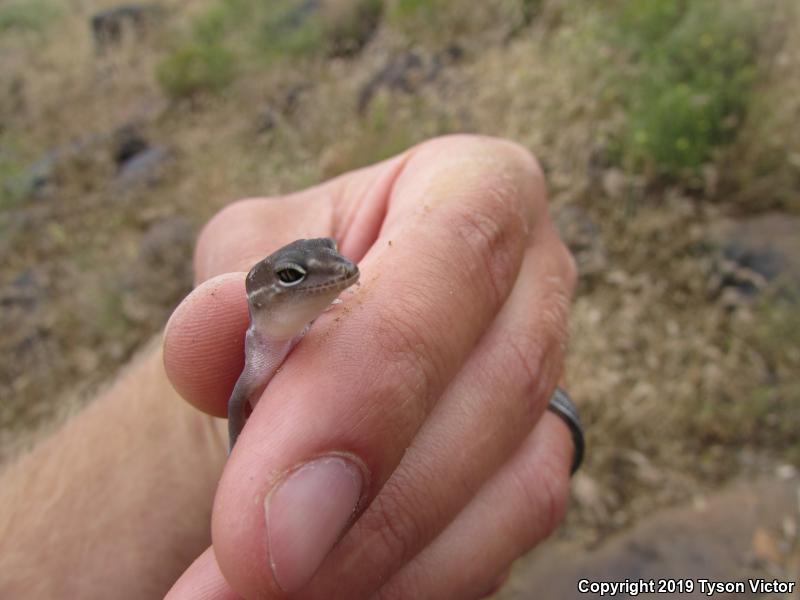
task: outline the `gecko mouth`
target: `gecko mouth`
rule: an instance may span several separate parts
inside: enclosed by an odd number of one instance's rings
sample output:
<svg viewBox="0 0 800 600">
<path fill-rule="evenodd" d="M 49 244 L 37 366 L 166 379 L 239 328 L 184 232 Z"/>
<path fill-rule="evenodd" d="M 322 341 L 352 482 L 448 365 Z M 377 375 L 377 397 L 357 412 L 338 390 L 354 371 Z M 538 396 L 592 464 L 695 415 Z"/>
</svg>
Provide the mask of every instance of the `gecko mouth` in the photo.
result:
<svg viewBox="0 0 800 600">
<path fill-rule="evenodd" d="M 302 288 L 300 291 L 306 294 L 313 295 L 329 292 L 334 290 L 338 292 L 344 290 L 357 282 L 360 275 L 358 268 L 354 264 L 352 267 L 348 268 L 342 272 L 340 276 L 334 279 L 315 285 Z"/>
</svg>

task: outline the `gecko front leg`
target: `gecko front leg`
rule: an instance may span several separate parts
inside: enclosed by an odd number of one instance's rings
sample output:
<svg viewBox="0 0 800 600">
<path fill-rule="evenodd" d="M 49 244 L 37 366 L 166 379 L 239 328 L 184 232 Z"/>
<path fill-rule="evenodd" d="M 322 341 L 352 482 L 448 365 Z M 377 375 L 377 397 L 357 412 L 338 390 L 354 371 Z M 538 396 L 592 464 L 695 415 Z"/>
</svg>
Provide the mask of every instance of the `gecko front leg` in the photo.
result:
<svg viewBox="0 0 800 600">
<path fill-rule="evenodd" d="M 237 381 L 228 403 L 229 452 L 232 449 L 246 421 L 248 413 L 254 408 L 267 385 L 287 355 L 301 338 L 301 334 L 290 340 L 272 340 L 266 339 L 251 326 L 248 330 L 245 337 L 245 366 Z"/>
</svg>

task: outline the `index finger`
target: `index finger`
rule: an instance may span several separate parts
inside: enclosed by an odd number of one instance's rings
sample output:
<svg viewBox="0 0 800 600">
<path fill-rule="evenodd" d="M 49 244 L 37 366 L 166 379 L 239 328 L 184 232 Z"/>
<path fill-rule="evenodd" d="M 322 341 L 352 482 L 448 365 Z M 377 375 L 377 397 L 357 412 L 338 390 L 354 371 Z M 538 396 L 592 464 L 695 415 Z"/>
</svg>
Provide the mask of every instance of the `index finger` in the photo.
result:
<svg viewBox="0 0 800 600">
<path fill-rule="evenodd" d="M 341 252 L 357 262 L 374 241 L 382 222 L 389 190 L 404 162 L 405 154 L 395 158 L 345 175 L 310 189 L 281 198 L 253 198 L 232 203 L 212 218 L 199 235 L 195 253 L 195 280 L 198 285 L 176 309 L 167 324 L 164 336 L 164 363 L 169 379 L 181 396 L 202 411 L 218 417 L 226 416 L 227 401 L 244 364 L 244 335 L 249 319 L 244 280 L 246 271 L 255 263 L 281 246 L 298 238 L 333 237 L 338 241 Z"/>
</svg>

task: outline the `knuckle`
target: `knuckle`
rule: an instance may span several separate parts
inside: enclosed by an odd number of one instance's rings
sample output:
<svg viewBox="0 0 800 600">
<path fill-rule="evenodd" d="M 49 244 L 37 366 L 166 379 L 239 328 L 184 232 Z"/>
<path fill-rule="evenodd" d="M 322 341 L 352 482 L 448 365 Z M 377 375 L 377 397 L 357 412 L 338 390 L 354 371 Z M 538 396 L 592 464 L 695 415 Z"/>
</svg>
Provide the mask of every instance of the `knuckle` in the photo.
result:
<svg viewBox="0 0 800 600">
<path fill-rule="evenodd" d="M 416 516 L 418 512 L 415 508 L 413 494 L 404 492 L 398 485 L 393 485 L 391 478 L 385 485 L 381 493 L 377 496 L 361 519 L 361 525 L 367 533 L 371 550 L 370 555 L 379 564 L 375 567 L 393 571 L 411 558 L 417 545 L 416 541 L 421 540 L 421 532 Z"/>
<path fill-rule="evenodd" d="M 535 389 L 536 383 L 540 378 L 542 363 L 542 346 L 535 332 L 523 329 L 508 333 L 506 347 L 508 353 L 507 360 L 513 373 L 523 373 L 524 387 L 526 396 Z"/>
<path fill-rule="evenodd" d="M 472 154 L 482 157 L 491 156 L 503 162 L 513 163 L 519 165 L 533 177 L 543 180 L 543 172 L 537 159 L 526 147 L 514 141 L 504 138 L 475 134 L 453 134 L 432 138 L 420 143 L 414 153 L 446 153 L 452 155 L 454 151 L 461 155 Z"/>
<path fill-rule="evenodd" d="M 543 170 L 538 160 L 532 152 L 526 147 L 512 140 L 496 139 L 498 147 L 496 151 L 506 157 L 509 164 L 516 166 L 520 173 L 526 178 L 527 182 L 538 187 L 544 185 L 544 175 Z"/>
<path fill-rule="evenodd" d="M 549 396 L 556 384 L 563 365 L 563 339 L 554 337 L 542 336 L 541 331 L 537 334 L 534 330 L 526 334 L 520 332 L 509 334 L 506 349 L 506 359 L 512 372 L 517 374 L 521 382 L 521 400 L 525 409 L 526 422 L 532 426 L 543 410 Z"/>
<path fill-rule="evenodd" d="M 561 464 L 555 469 L 555 463 L 550 463 L 549 467 L 541 469 L 536 484 L 539 488 L 537 493 L 542 494 L 542 513 L 543 517 L 541 523 L 543 527 L 536 539 L 530 541 L 535 544 L 540 539 L 549 535 L 558 525 L 565 514 L 569 490 L 569 478 L 568 473 Z"/>
<path fill-rule="evenodd" d="M 463 259 L 455 263 L 463 265 L 466 271 L 465 275 L 470 281 L 474 281 L 475 265 L 479 265 L 486 274 L 486 278 L 493 301 L 497 303 L 501 302 L 510 290 L 521 262 L 525 243 L 525 229 L 523 220 L 516 217 L 514 210 L 508 210 L 508 198 L 512 195 L 502 190 L 494 189 L 483 195 L 480 201 L 459 208 L 452 222 L 455 232 L 464 245 Z"/>
<path fill-rule="evenodd" d="M 407 425 L 396 428 L 399 435 L 408 435 L 410 426 L 415 430 L 421 423 L 427 413 L 428 407 L 424 399 L 428 398 L 440 382 L 444 368 L 442 361 L 431 346 L 427 332 L 436 331 L 436 323 L 431 323 L 431 317 L 416 307 L 414 301 L 405 301 L 402 311 L 394 311 L 375 320 L 375 344 L 376 350 L 373 356 L 374 364 L 384 370 L 384 376 L 379 379 L 388 395 L 398 400 L 392 405 L 403 421 L 412 421 Z"/>
<path fill-rule="evenodd" d="M 548 293 L 542 305 L 536 325 L 536 333 L 541 345 L 549 350 L 554 347 L 562 350 L 566 349 L 569 336 L 568 317 L 570 302 L 570 295 L 568 290 L 560 286 L 555 286 Z"/>
<path fill-rule="evenodd" d="M 508 139 L 474 134 L 455 134 L 433 138 L 422 143 L 414 150 L 414 156 L 424 162 L 434 163 L 433 159 L 444 159 L 462 163 L 466 160 L 474 165 L 485 165 L 489 176 L 502 174 L 517 185 L 524 201 L 537 201 L 543 204 L 545 193 L 545 179 L 543 170 L 538 160 L 529 149 L 517 142 Z"/>
<path fill-rule="evenodd" d="M 556 256 L 559 267 L 559 271 L 563 279 L 567 294 L 571 297 L 576 285 L 578 276 L 578 268 L 576 259 L 568 247 L 559 236 Z"/>
<path fill-rule="evenodd" d="M 549 461 L 545 464 L 528 465 L 518 472 L 516 480 L 520 505 L 527 508 L 519 512 L 522 518 L 518 531 L 520 547 L 526 550 L 532 547 L 552 532 L 564 516 L 568 497 L 569 481 L 567 472 L 554 462 Z M 530 510 L 530 506 L 536 506 L 536 511 Z"/>
<path fill-rule="evenodd" d="M 401 578 L 400 582 L 393 580 L 379 589 L 373 597 L 376 600 L 403 600 L 411 598 L 422 598 L 426 597 L 424 584 L 418 580 L 418 576 L 415 572 L 412 577 L 406 576 Z"/>
</svg>

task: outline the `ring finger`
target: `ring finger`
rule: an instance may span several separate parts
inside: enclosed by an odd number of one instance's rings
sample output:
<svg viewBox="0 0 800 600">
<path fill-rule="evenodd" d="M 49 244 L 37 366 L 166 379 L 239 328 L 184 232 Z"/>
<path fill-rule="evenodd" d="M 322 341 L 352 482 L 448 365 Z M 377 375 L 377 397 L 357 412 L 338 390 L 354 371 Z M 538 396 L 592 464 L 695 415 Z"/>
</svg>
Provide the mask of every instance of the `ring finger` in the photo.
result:
<svg viewBox="0 0 800 600">
<path fill-rule="evenodd" d="M 486 483 L 473 500 L 438 538 L 391 579 L 374 597 L 383 600 L 457 598 L 483 598 L 494 590 L 511 563 L 548 536 L 563 516 L 569 489 L 569 470 L 573 449 L 572 439 L 568 428 L 558 416 L 546 413 L 507 463 Z"/>
</svg>

